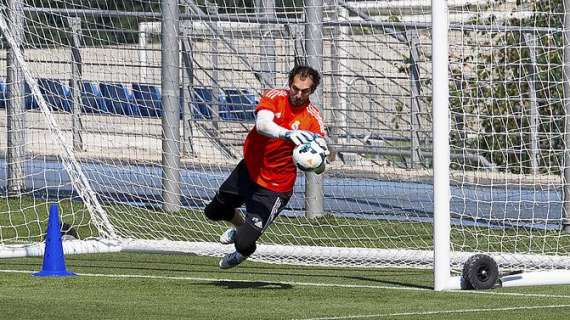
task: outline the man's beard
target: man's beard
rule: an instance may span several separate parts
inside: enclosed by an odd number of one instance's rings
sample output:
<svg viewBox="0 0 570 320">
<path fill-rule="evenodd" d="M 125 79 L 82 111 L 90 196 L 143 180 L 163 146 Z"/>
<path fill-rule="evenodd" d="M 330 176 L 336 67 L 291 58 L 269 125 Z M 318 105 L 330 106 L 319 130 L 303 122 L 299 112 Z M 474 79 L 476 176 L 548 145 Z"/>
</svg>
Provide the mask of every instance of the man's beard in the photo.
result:
<svg viewBox="0 0 570 320">
<path fill-rule="evenodd" d="M 296 107 L 304 105 L 307 101 L 308 100 L 303 100 L 298 98 L 290 97 L 289 98 L 289 102 L 292 106 Z"/>
</svg>

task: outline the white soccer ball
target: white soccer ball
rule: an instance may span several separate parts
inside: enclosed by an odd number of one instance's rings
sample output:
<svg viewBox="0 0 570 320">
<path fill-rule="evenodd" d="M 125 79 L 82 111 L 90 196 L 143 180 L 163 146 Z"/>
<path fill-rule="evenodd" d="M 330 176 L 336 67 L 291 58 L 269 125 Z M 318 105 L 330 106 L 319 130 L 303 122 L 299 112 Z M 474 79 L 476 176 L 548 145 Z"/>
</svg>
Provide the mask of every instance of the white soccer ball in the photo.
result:
<svg viewBox="0 0 570 320">
<path fill-rule="evenodd" d="M 326 152 L 316 141 L 312 141 L 307 143 L 296 146 L 293 152 L 293 160 L 296 166 L 300 169 L 304 171 L 310 171 L 318 168 L 325 160 L 326 156 Z"/>
</svg>

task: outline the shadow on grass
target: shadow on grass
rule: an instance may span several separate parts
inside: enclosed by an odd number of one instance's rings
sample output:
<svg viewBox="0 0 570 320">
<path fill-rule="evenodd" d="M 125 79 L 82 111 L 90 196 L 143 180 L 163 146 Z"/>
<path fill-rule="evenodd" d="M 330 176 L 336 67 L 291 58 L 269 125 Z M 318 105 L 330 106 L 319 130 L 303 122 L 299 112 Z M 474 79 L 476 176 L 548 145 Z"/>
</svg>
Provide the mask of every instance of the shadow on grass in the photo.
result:
<svg viewBox="0 0 570 320">
<path fill-rule="evenodd" d="M 230 274 L 234 276 L 246 275 L 260 277 L 277 277 L 287 279 L 295 277 L 301 281 L 308 278 L 312 282 L 316 279 L 327 282 L 352 283 L 356 285 L 375 285 L 398 286 L 432 290 L 433 286 L 417 284 L 426 282 L 426 273 L 416 270 L 351 268 L 336 268 L 265 264 L 247 262 L 234 269 L 223 271 L 224 274 Z M 149 254 L 126 255 L 118 254 L 100 254 L 96 255 L 74 255 L 66 256 L 67 267 L 76 272 L 91 270 L 108 270 L 121 273 L 129 273 L 133 271 L 140 271 L 146 273 L 156 273 L 176 275 L 203 274 L 209 275 L 220 272 L 217 265 L 218 258 L 208 258 L 189 255 L 177 255 L 173 256 Z M 215 281 L 214 284 L 231 289 L 242 288 L 286 289 L 292 285 L 275 282 L 249 281 Z M 20 269 L 32 266 L 35 269 L 40 269 L 42 262 L 42 257 L 28 257 L 13 259 L 0 259 L 0 267 L 5 268 L 11 268 Z"/>
<path fill-rule="evenodd" d="M 277 290 L 286 289 L 292 289 L 293 287 L 292 285 L 288 284 L 272 282 L 252 281 L 215 281 L 209 283 L 218 287 L 222 287 L 226 289 L 268 289 L 272 290 L 279 289 Z"/>
<path fill-rule="evenodd" d="M 306 278 L 312 281 L 319 278 L 325 280 L 325 282 L 337 282 L 346 284 L 350 284 L 349 280 L 357 281 L 352 283 L 356 285 L 377 285 L 394 286 L 412 288 L 433 290 L 433 286 L 418 284 L 419 281 L 417 276 L 423 277 L 426 273 L 416 270 L 403 271 L 400 269 L 396 270 L 382 269 L 363 269 L 314 267 L 294 266 L 289 266 L 285 267 L 272 265 L 266 268 L 259 265 L 252 265 L 244 264 L 230 271 L 226 270 L 222 273 L 235 275 L 244 274 L 259 276 L 270 276 L 292 278 L 290 277 Z M 403 277 L 407 277 L 410 279 L 403 279 Z M 358 275 L 358 273 L 367 275 Z"/>
</svg>

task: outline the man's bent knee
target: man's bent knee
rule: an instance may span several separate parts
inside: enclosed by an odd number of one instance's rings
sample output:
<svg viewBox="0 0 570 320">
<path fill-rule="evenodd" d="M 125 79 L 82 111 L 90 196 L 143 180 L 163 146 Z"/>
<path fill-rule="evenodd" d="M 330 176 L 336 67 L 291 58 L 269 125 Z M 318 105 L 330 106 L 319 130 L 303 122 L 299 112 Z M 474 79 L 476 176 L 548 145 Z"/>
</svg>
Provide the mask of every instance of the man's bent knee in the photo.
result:
<svg viewBox="0 0 570 320">
<path fill-rule="evenodd" d="M 230 221 L 233 217 L 235 213 L 235 208 L 229 208 L 221 203 L 216 195 L 211 202 L 205 207 L 204 212 L 205 216 L 209 219 L 215 221 L 225 220 L 226 221 Z"/>
</svg>

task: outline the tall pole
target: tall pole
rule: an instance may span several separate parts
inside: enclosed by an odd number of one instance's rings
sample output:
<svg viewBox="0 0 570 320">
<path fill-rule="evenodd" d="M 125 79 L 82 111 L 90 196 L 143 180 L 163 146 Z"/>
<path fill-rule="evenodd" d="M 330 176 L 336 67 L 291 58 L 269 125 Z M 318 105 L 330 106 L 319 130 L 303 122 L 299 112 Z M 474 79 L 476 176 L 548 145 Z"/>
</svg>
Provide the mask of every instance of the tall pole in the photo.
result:
<svg viewBox="0 0 570 320">
<path fill-rule="evenodd" d="M 178 8 L 176 0 L 161 0 L 162 21 L 161 24 L 161 81 L 163 113 L 162 122 L 163 135 L 162 140 L 162 162 L 163 170 L 162 174 L 163 200 L 163 209 L 168 212 L 177 212 L 180 208 L 180 153 L 179 149 L 180 133 L 179 129 L 180 125 L 179 104 L 179 46 L 178 42 L 179 18 Z"/>
<path fill-rule="evenodd" d="M 323 21 L 323 0 L 305 0 L 304 3 L 306 23 L 305 26 L 305 41 L 306 63 L 322 74 L 323 66 L 323 35 L 322 31 Z M 314 218 L 323 214 L 323 185 L 322 176 L 308 171 L 305 176 L 306 177 L 305 190 L 305 215 L 309 218 Z M 321 84 L 317 89 L 311 98 L 312 102 L 322 111 L 323 88 Z"/>
<path fill-rule="evenodd" d="M 530 64 L 527 65 L 528 74 L 528 78 L 527 82 L 529 87 L 530 103 L 530 113 L 529 117 L 530 127 L 530 151 L 531 173 L 536 176 L 539 172 L 539 120 L 538 101 L 535 83 L 538 72 L 536 54 L 536 34 L 524 33 L 523 36 L 529 50 Z"/>
<path fill-rule="evenodd" d="M 433 172 L 434 215 L 433 230 L 434 252 L 434 289 L 438 291 L 445 290 L 450 278 L 450 208 L 449 204 L 450 200 L 449 169 L 450 160 L 449 139 L 449 121 L 448 116 L 449 112 L 448 63 L 448 13 L 447 0 L 432 0 L 432 75 L 433 131 Z"/>
<path fill-rule="evenodd" d="M 72 75 L 71 86 L 73 106 L 72 107 L 72 126 L 73 148 L 74 151 L 83 151 L 84 148 L 82 131 L 83 131 L 81 120 L 81 110 L 82 102 L 81 104 L 82 70 L 82 66 L 80 50 L 81 18 L 75 17 L 68 17 L 68 22 L 71 29 L 71 65 Z"/>
<path fill-rule="evenodd" d="M 570 233 L 570 154 L 570 74 L 570 0 L 564 0 L 565 15 L 564 16 L 564 28 L 563 32 L 564 38 L 564 69 L 563 86 L 565 117 L 564 135 L 565 139 L 564 158 L 564 168 L 563 172 L 564 176 L 564 192 L 563 229 L 566 233 Z"/>
<path fill-rule="evenodd" d="M 328 118 L 328 122 L 332 124 L 329 129 L 330 139 L 334 145 L 340 144 L 340 134 L 347 126 L 346 122 L 348 105 L 347 101 L 346 86 L 346 53 L 347 51 L 345 42 L 346 36 L 349 32 L 349 28 L 345 26 L 341 26 L 335 25 L 332 30 L 332 35 L 333 43 L 331 47 L 331 79 L 332 85 L 331 106 L 334 106 L 329 114 L 333 118 Z M 348 11 L 339 5 L 338 0 L 331 0 L 333 8 L 335 8 L 334 15 L 335 21 L 345 20 L 348 16 Z M 336 158 L 337 154 L 333 149 L 329 158 L 333 162 Z"/>
<path fill-rule="evenodd" d="M 194 84 L 192 53 L 192 39 L 191 41 L 192 26 L 190 21 L 183 21 L 182 28 L 182 49 L 181 53 L 183 66 L 182 77 L 182 110 L 183 130 L 182 153 L 185 155 L 190 155 L 195 156 L 194 150 L 193 131 L 193 115 L 191 106 L 192 100 L 192 95 Z"/>
<path fill-rule="evenodd" d="M 214 133 L 217 138 L 219 135 L 219 130 L 220 112 L 222 108 L 220 104 L 220 85 L 219 72 L 220 68 L 219 57 L 219 38 L 223 31 L 220 27 L 218 22 L 211 23 L 212 29 L 211 49 L 210 53 L 211 59 L 211 79 L 212 99 L 212 103 L 214 110 L 212 110 L 212 124 L 215 130 Z M 210 17 L 217 17 L 219 9 L 217 3 L 208 3 L 207 11 Z"/>
<path fill-rule="evenodd" d="M 22 72 L 21 67 L 17 61 L 15 52 L 16 48 L 9 47 L 7 59 L 7 148 L 7 153 L 6 157 L 7 167 L 7 191 L 8 195 L 15 196 L 19 195 L 25 190 L 25 174 L 24 170 L 25 156 L 25 114 L 24 91 L 24 78 Z M 8 17 L 11 27 L 12 35 L 16 43 L 21 46 L 23 38 L 24 23 L 23 2 L 20 0 L 8 0 Z"/>
<path fill-rule="evenodd" d="M 147 51 L 146 47 L 147 43 L 147 28 L 145 23 L 139 23 L 138 30 L 138 37 L 139 46 L 138 50 L 139 62 L 139 74 L 141 83 L 147 83 L 148 74 L 147 67 L 148 64 L 147 59 Z"/>
<path fill-rule="evenodd" d="M 420 98 L 420 72 L 418 64 L 419 56 L 417 45 L 418 45 L 417 33 L 414 31 L 409 31 L 407 34 L 408 41 L 410 49 L 410 121 L 410 139 L 411 143 L 410 168 L 414 168 L 421 159 L 420 154 L 420 143 L 418 137 L 418 133 L 420 129 L 420 122 L 418 117 L 420 110 L 419 98 Z"/>
<path fill-rule="evenodd" d="M 273 28 L 271 24 L 262 24 L 261 28 L 262 36 L 262 42 L 260 50 L 260 55 L 261 75 L 264 79 L 263 84 L 267 85 L 271 88 L 275 87 L 276 83 L 276 68 L 275 45 L 275 39 L 271 33 Z M 256 0 L 256 11 L 259 17 L 270 19 L 275 18 L 275 0 Z M 265 90 L 270 88 L 261 88 Z"/>
</svg>

